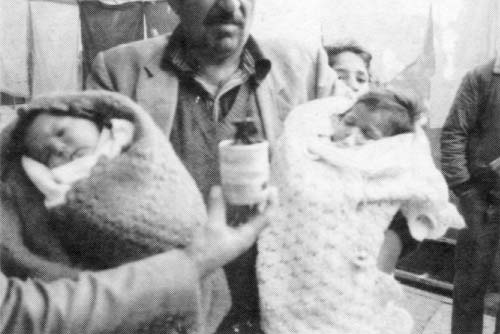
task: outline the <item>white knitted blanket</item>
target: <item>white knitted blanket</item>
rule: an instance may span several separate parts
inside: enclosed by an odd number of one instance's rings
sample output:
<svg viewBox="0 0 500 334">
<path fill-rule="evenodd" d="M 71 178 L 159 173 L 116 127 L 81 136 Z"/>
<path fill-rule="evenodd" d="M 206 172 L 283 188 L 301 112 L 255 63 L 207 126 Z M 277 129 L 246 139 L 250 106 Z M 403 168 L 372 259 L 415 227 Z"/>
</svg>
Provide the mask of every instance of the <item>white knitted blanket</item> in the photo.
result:
<svg viewBox="0 0 500 334">
<path fill-rule="evenodd" d="M 462 226 L 463 222 L 455 207 L 449 203 L 445 181 L 433 163 L 428 142 L 423 130 L 374 141 L 360 147 L 340 148 L 321 135 L 332 134 L 330 114 L 344 111 L 350 104 L 338 97 L 309 103 L 294 110 L 288 117 L 276 154 L 275 176 L 280 193 L 280 204 L 272 223 L 259 240 L 258 274 L 263 329 L 270 334 L 294 333 L 298 334 L 323 333 L 355 334 L 380 333 L 410 333 L 412 324 L 410 315 L 394 303 L 402 294 L 400 287 L 391 275 L 383 273 L 376 268 L 376 259 L 383 240 L 384 232 L 399 208 L 408 217 L 411 233 L 418 239 L 441 236 L 449 225 Z"/>
</svg>

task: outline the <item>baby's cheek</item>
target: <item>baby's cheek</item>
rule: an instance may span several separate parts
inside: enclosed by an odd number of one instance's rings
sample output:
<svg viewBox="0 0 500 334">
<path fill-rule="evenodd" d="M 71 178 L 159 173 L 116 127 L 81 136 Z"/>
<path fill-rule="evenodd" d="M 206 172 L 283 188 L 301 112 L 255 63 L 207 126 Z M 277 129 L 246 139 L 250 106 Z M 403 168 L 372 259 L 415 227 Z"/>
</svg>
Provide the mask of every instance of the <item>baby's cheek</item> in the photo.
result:
<svg viewBox="0 0 500 334">
<path fill-rule="evenodd" d="M 80 148 L 75 150 L 71 157 L 71 160 L 74 160 L 85 156 L 92 155 L 90 154 L 94 153 L 94 148 L 86 147 L 82 148 Z"/>
<path fill-rule="evenodd" d="M 67 163 L 71 161 L 71 158 L 63 155 L 58 155 L 52 154 L 48 159 L 47 165 L 49 168 L 53 168 L 58 167 Z"/>
<path fill-rule="evenodd" d="M 334 130 L 332 136 L 333 141 L 341 141 L 345 139 L 351 135 L 352 134 L 352 130 L 351 127 L 348 127 L 344 125 L 340 122 L 334 128 Z"/>
<path fill-rule="evenodd" d="M 362 145 L 366 143 L 370 138 L 367 137 L 365 133 L 360 130 L 359 128 L 355 128 L 352 133 L 353 140 L 355 145 Z"/>
<path fill-rule="evenodd" d="M 355 127 L 345 127 L 344 129 L 336 133 L 332 136 L 333 140 L 344 146 L 350 147 L 365 144 L 368 139 L 359 128 Z"/>
<path fill-rule="evenodd" d="M 367 138 L 358 130 L 353 130 L 349 136 L 344 140 L 345 144 L 350 147 L 364 144 L 365 142 L 366 144 Z"/>
</svg>

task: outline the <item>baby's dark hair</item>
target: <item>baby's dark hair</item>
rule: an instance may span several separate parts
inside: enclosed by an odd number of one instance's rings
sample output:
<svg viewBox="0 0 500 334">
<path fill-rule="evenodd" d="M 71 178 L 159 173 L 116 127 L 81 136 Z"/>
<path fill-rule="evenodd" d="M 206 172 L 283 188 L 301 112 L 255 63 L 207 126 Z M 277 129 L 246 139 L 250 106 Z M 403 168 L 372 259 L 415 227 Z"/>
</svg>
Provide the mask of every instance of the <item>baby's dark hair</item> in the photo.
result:
<svg viewBox="0 0 500 334">
<path fill-rule="evenodd" d="M 415 123 L 419 120 L 421 116 L 425 114 L 426 109 L 422 102 L 418 98 L 399 92 L 392 91 L 387 89 L 377 88 L 379 89 L 374 89 L 360 96 L 356 102 L 356 104 L 360 103 L 365 105 L 371 112 L 387 112 L 391 116 L 386 120 L 391 124 L 388 124 L 391 131 L 387 136 L 392 136 L 404 133 L 413 132 L 415 128 Z"/>
<path fill-rule="evenodd" d="M 335 57 L 344 52 L 351 52 L 357 55 L 362 59 L 365 64 L 367 69 L 370 70 L 371 63 L 372 57 L 371 53 L 366 50 L 355 41 L 347 41 L 349 42 L 330 45 L 325 47 L 328 57 L 329 65 L 334 67 L 335 63 Z"/>
<path fill-rule="evenodd" d="M 74 104 L 72 104 L 64 109 L 57 108 L 57 106 L 36 108 L 30 108 L 24 109 L 21 107 L 18 111 L 19 118 L 11 133 L 11 141 L 15 146 L 11 153 L 20 155 L 25 154 L 26 150 L 24 140 L 31 125 L 35 119 L 37 117 L 42 114 L 47 114 L 57 116 L 67 116 L 87 119 L 95 123 L 100 132 L 105 127 L 110 127 L 110 121 L 108 118 L 104 117 L 102 113 L 96 113 L 86 109 L 84 107 Z"/>
</svg>

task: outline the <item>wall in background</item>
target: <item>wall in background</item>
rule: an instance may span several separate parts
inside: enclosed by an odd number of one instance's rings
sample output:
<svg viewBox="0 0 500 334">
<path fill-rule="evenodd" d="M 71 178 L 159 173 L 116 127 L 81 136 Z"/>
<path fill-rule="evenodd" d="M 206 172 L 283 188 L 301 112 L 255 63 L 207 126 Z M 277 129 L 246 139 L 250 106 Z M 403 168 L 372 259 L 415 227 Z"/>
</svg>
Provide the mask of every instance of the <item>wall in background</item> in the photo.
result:
<svg viewBox="0 0 500 334">
<path fill-rule="evenodd" d="M 500 8 L 497 0 L 479 0 L 475 1 L 463 0 L 422 0 L 416 1 L 394 0 L 373 0 L 369 2 L 362 0 L 322 0 L 322 20 L 324 39 L 326 43 L 349 39 L 355 39 L 374 54 L 373 67 L 375 75 L 383 82 L 389 81 L 421 54 L 429 17 L 429 9 L 432 3 L 432 19 L 434 31 L 434 44 L 435 70 L 431 80 L 432 86 L 430 98 L 431 115 L 431 126 L 437 127 L 441 126 L 448 112 L 450 105 L 461 79 L 467 70 L 493 57 L 500 43 Z"/>
<path fill-rule="evenodd" d="M 256 36 L 273 37 L 277 37 L 295 40 L 312 45 L 321 43 L 322 29 L 322 0 L 256 0 L 256 15 L 253 28 L 253 32 Z"/>
<path fill-rule="evenodd" d="M 500 5 L 498 0 L 422 0 L 416 1 L 396 0 L 257 0 L 257 10 L 254 25 L 254 35 L 293 39 L 307 44 L 330 43 L 341 40 L 356 39 L 374 54 L 373 68 L 375 74 L 383 83 L 391 80 L 422 53 L 425 34 L 429 19 L 429 9 L 432 3 L 432 14 L 435 67 L 434 73 L 430 79 L 432 86 L 430 97 L 431 125 L 436 128 L 442 125 L 461 78 L 466 71 L 494 56 L 500 40 Z M 33 68 L 29 38 L 29 0 L 0 0 L 0 91 L 17 96 L 29 96 Z M 61 39 L 64 33 L 60 18 L 56 28 L 48 30 L 54 40 Z M 49 0 L 55 6 L 59 2 L 59 6 L 76 5 L 76 0 Z M 130 0 L 112 0 L 108 2 L 130 2 Z M 41 77 L 38 87 L 45 87 Z"/>
</svg>

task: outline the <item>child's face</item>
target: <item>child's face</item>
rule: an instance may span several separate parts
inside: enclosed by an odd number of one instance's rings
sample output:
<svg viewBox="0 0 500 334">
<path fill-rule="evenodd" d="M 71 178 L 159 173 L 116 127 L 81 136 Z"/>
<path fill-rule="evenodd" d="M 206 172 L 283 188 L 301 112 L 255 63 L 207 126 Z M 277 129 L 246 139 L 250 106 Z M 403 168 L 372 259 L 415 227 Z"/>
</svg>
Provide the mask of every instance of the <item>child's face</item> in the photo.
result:
<svg viewBox="0 0 500 334">
<path fill-rule="evenodd" d="M 347 113 L 341 116 L 338 120 L 334 120 L 334 132 L 332 136 L 333 141 L 342 143 L 349 146 L 363 144 L 369 140 L 376 140 L 390 135 L 390 124 L 389 119 L 390 115 L 382 110 L 371 110 L 363 103 L 356 103 Z"/>
<path fill-rule="evenodd" d="M 365 93 L 369 90 L 369 73 L 366 64 L 360 56 L 350 51 L 346 51 L 335 56 L 332 62 L 332 67 L 337 73 L 339 80 L 343 81 L 353 92 L 356 98 L 357 97 Z"/>
<path fill-rule="evenodd" d="M 41 114 L 36 117 L 28 128 L 24 141 L 27 151 L 27 155 L 37 160 L 51 168 L 59 166 L 71 161 L 79 157 L 93 153 L 97 145 L 100 136 L 100 132 L 96 124 L 92 121 L 87 119 L 71 116 L 65 116 L 46 114 Z"/>
</svg>

